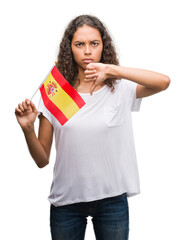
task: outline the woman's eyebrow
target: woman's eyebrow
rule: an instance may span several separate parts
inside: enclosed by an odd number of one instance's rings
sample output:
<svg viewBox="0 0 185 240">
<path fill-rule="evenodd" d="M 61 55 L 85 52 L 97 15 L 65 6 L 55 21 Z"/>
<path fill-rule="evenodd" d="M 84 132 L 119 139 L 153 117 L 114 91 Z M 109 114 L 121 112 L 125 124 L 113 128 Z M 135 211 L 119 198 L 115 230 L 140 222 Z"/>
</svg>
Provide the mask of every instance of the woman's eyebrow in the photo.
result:
<svg viewBox="0 0 185 240">
<path fill-rule="evenodd" d="M 73 43 L 80 43 L 84 41 L 82 41 L 76 41 Z"/>
<path fill-rule="evenodd" d="M 73 43 L 83 43 L 85 41 L 80 41 L 78 40 Z M 96 42 L 94 41 L 100 42 L 100 40 L 95 40 L 97 39 L 89 41 L 92 42 Z"/>
</svg>

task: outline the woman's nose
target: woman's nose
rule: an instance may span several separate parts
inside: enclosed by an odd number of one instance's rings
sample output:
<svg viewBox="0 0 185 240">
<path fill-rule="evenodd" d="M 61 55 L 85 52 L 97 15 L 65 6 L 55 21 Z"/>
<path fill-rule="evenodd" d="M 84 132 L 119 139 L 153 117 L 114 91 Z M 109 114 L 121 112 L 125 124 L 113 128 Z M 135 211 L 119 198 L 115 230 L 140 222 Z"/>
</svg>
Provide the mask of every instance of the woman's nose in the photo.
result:
<svg viewBox="0 0 185 240">
<path fill-rule="evenodd" d="M 89 45 L 86 45 L 85 48 L 85 52 L 84 50 L 85 55 L 87 55 L 91 54 L 91 51 Z"/>
</svg>

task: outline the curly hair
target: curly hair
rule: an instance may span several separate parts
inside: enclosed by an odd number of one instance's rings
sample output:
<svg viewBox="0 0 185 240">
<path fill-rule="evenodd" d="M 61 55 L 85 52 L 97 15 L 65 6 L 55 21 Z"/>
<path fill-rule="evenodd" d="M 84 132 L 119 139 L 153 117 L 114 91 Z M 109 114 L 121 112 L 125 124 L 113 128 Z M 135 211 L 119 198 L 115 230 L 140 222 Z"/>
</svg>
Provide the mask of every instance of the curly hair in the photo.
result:
<svg viewBox="0 0 185 240">
<path fill-rule="evenodd" d="M 78 28 L 84 26 L 82 25 L 86 25 L 97 29 L 100 33 L 102 39 L 103 45 L 102 55 L 100 61 L 101 63 L 119 65 L 119 62 L 112 39 L 108 32 L 106 28 L 103 24 L 97 17 L 89 15 L 80 15 L 71 21 L 67 27 L 64 33 L 60 46 L 58 55 L 58 59 L 56 63 L 56 66 L 58 69 L 69 83 L 74 87 L 78 80 L 77 78 L 78 70 L 71 48 L 71 42 L 74 34 Z M 114 78 L 109 78 L 104 81 L 104 82 L 107 86 L 111 88 L 112 92 L 114 90 L 114 86 L 116 83 L 116 79 Z"/>
</svg>

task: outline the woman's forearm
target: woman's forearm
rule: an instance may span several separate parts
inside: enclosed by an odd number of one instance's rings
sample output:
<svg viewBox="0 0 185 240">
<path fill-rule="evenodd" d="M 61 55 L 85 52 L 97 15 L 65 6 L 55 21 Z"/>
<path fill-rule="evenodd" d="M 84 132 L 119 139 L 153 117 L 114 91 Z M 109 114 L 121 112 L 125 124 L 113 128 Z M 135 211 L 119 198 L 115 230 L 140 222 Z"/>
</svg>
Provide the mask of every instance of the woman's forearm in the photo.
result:
<svg viewBox="0 0 185 240">
<path fill-rule="evenodd" d="M 43 147 L 37 137 L 35 133 L 34 126 L 30 126 L 23 129 L 22 128 L 28 147 L 29 151 L 32 157 L 39 168 L 42 168 L 46 166 L 49 162 L 49 158 L 46 153 Z"/>
<path fill-rule="evenodd" d="M 160 73 L 155 72 L 147 70 L 135 68 L 125 67 L 108 64 L 107 67 L 107 75 L 110 77 L 118 78 L 122 78 L 130 80 L 136 83 L 140 84 L 149 88 L 159 90 L 163 90 L 167 89 L 170 83 L 170 81 L 169 77 Z"/>
</svg>

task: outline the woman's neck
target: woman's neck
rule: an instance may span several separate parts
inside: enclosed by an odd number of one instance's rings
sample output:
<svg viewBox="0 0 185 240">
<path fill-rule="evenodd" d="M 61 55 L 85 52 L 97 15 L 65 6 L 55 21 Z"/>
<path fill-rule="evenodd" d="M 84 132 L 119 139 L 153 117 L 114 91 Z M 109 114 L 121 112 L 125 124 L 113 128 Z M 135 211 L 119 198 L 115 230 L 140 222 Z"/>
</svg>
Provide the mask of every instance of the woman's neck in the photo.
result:
<svg viewBox="0 0 185 240">
<path fill-rule="evenodd" d="M 84 80 L 85 78 L 84 70 L 80 68 L 78 69 L 78 73 L 77 78 L 79 82 L 80 80 L 80 85 L 86 85 L 90 82 L 87 82 Z"/>
</svg>

